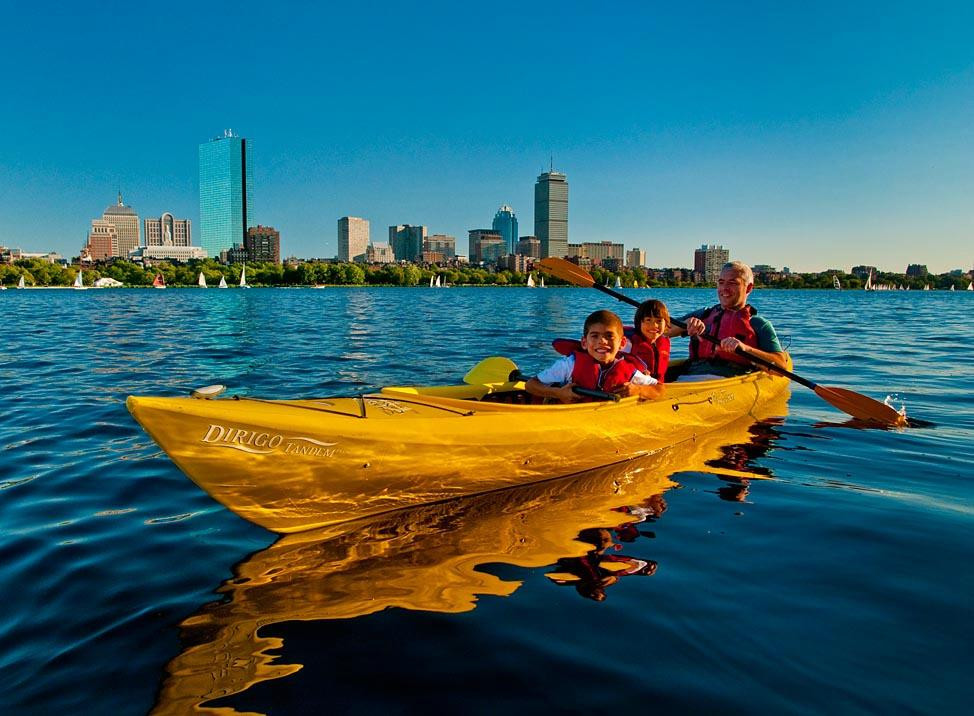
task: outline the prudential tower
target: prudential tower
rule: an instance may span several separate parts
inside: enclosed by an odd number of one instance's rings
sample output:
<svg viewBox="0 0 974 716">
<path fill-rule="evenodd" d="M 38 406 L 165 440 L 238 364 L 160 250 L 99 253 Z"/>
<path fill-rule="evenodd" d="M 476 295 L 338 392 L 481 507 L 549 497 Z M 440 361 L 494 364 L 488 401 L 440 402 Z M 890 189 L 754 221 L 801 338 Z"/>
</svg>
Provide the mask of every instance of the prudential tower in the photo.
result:
<svg viewBox="0 0 974 716">
<path fill-rule="evenodd" d="M 563 258 L 568 254 L 568 184 L 566 174 L 552 170 L 539 175 L 535 187 L 535 235 L 540 243 L 541 257 L 553 256 Z"/>
</svg>

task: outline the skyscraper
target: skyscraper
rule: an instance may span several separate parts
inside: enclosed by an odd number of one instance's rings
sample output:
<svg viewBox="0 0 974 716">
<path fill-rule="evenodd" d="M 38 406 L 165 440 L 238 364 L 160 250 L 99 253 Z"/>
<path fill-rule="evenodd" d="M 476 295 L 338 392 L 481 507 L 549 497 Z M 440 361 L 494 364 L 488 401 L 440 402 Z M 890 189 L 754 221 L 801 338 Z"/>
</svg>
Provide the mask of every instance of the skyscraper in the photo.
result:
<svg viewBox="0 0 974 716">
<path fill-rule="evenodd" d="M 361 218 L 347 216 L 338 219 L 338 260 L 346 262 L 355 260 L 358 256 L 363 258 L 359 259 L 363 261 L 370 239 L 370 226 L 369 221 Z"/>
<path fill-rule="evenodd" d="M 495 215 L 492 225 L 493 230 L 501 234 L 505 240 L 507 245 L 507 252 L 514 255 L 517 251 L 518 233 L 518 222 L 513 209 L 507 205 L 502 205 Z"/>
<path fill-rule="evenodd" d="M 125 258 L 140 245 L 140 231 L 138 214 L 129 206 L 123 204 L 121 192 L 118 192 L 117 204 L 107 207 L 103 214 L 103 220 L 115 227 L 117 232 L 117 251 L 113 255 Z"/>
<path fill-rule="evenodd" d="M 539 175 L 535 187 L 535 234 L 541 244 L 541 257 L 566 257 L 568 250 L 568 184 L 566 175 L 553 170 Z"/>
<path fill-rule="evenodd" d="M 389 227 L 389 241 L 397 261 L 405 261 L 416 262 L 421 261 L 424 243 L 427 237 L 427 226 L 397 225 Z"/>
<path fill-rule="evenodd" d="M 716 283 L 721 271 L 722 266 L 729 261 L 729 250 L 719 245 L 700 245 L 702 246 L 694 251 L 694 271 L 702 275 L 707 283 Z"/>
<path fill-rule="evenodd" d="M 200 197 L 200 244 L 210 257 L 219 256 L 220 252 L 243 242 L 249 225 L 253 220 L 252 202 L 253 182 L 252 144 L 249 140 L 237 136 L 230 130 L 226 130 L 223 136 L 199 145 Z"/>
</svg>

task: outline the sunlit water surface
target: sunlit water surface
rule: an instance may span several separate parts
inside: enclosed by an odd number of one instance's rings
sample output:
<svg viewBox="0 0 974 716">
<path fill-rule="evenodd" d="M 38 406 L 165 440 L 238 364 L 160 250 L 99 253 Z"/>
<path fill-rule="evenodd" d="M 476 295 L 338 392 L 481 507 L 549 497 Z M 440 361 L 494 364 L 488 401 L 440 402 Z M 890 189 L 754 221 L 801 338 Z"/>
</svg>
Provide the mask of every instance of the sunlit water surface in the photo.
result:
<svg viewBox="0 0 974 716">
<path fill-rule="evenodd" d="M 971 698 L 974 373 L 974 293 L 758 292 L 752 302 L 775 322 L 802 375 L 904 405 L 920 426 L 901 430 L 858 430 L 808 389 L 795 386 L 785 418 L 752 425 L 645 462 L 539 489 L 420 510 L 336 537 L 296 536 L 281 540 L 214 503 L 179 471 L 131 419 L 123 404 L 127 394 L 186 394 L 192 387 L 224 382 L 232 393 L 268 397 L 352 395 L 390 384 L 455 382 L 480 357 L 508 354 L 530 373 L 551 361 L 550 339 L 577 333 L 586 312 L 601 307 L 630 309 L 585 289 L 430 289 L 9 291 L 0 294 L 4 330 L 0 345 L 0 596 L 0 713 L 182 713 L 192 708 L 272 713 L 443 713 L 664 711 L 905 713 L 966 712 Z M 634 297 L 662 297 L 676 314 L 710 302 L 711 290 L 629 291 Z M 612 502 L 620 483 L 637 484 L 642 499 Z M 735 470 L 771 479 L 734 480 Z"/>
</svg>

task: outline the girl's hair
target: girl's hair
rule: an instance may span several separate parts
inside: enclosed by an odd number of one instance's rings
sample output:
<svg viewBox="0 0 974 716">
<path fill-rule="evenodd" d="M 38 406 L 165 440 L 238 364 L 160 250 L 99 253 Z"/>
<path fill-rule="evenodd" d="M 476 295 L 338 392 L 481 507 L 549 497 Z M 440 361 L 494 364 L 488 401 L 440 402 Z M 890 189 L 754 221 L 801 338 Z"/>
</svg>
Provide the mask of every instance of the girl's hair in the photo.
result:
<svg viewBox="0 0 974 716">
<path fill-rule="evenodd" d="M 668 327 L 670 323 L 670 316 L 667 307 L 662 301 L 651 299 L 640 304 L 636 311 L 634 321 L 634 327 L 637 333 L 640 332 L 640 327 L 644 318 L 650 317 L 663 319 Z"/>
</svg>

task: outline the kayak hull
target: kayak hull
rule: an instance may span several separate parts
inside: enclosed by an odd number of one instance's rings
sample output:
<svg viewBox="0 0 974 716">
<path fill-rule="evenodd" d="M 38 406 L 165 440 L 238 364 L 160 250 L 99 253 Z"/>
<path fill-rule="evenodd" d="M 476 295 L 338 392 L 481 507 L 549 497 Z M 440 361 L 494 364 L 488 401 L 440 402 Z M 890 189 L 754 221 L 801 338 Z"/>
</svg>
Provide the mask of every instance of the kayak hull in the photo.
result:
<svg viewBox="0 0 974 716">
<path fill-rule="evenodd" d="M 129 411 L 181 470 L 216 500 L 242 517 L 277 533 L 297 532 L 420 505 L 557 478 L 647 455 L 717 430 L 747 415 L 755 416 L 788 390 L 788 380 L 761 372 L 735 378 L 667 386 L 666 397 L 653 402 L 630 398 L 615 402 L 562 405 L 519 405 L 463 399 L 517 389 L 521 384 L 424 388 L 388 388 L 375 395 L 315 400 L 204 399 L 129 396 Z"/>
</svg>

